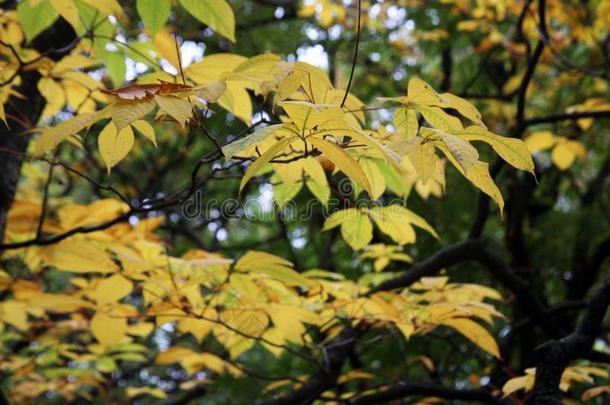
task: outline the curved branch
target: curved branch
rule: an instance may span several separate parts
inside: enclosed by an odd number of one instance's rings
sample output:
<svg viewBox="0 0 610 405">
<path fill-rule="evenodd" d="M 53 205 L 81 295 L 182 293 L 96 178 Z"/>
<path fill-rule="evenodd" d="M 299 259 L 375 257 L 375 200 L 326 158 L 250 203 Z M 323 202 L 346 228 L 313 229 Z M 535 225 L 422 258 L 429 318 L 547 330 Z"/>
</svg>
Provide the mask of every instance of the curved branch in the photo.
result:
<svg viewBox="0 0 610 405">
<path fill-rule="evenodd" d="M 512 403 L 507 400 L 495 397 L 487 389 L 459 389 L 441 386 L 436 384 L 425 382 L 412 383 L 402 381 L 381 392 L 364 395 L 348 401 L 347 404 L 354 405 L 369 405 L 383 403 L 387 401 L 413 396 L 431 396 L 455 400 L 475 401 L 481 403 L 496 405 L 507 405 Z"/>
<path fill-rule="evenodd" d="M 537 359 L 536 378 L 533 393 L 529 403 L 536 404 L 561 405 L 563 396 L 559 386 L 562 374 L 571 361 L 588 356 L 595 339 L 601 332 L 601 325 L 610 304 L 610 277 L 608 277 L 603 284 L 591 298 L 584 316 L 574 332 L 562 339 L 549 341 L 537 348 L 535 352 Z"/>
</svg>

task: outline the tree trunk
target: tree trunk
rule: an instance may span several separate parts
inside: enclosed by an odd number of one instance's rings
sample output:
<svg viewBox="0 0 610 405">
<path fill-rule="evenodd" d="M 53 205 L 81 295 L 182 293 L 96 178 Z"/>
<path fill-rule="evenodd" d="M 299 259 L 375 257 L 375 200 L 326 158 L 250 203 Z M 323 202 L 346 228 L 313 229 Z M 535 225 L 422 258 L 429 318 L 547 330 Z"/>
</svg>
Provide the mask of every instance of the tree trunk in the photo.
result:
<svg viewBox="0 0 610 405">
<path fill-rule="evenodd" d="M 25 132 L 36 126 L 46 102 L 38 90 L 37 85 L 41 75 L 36 71 L 29 71 L 20 73 L 21 85 L 14 89 L 25 98 L 12 97 L 5 103 L 5 110 L 9 127 L 7 128 L 4 123 L 0 123 L 0 242 L 4 240 L 8 212 L 13 202 L 20 174 L 21 167 L 31 136 Z M 37 36 L 32 45 L 36 50 L 54 60 L 59 60 L 71 51 L 76 38 L 75 31 L 60 17 L 49 29 Z M 14 8 L 15 2 L 9 1 L 5 8 Z"/>
</svg>

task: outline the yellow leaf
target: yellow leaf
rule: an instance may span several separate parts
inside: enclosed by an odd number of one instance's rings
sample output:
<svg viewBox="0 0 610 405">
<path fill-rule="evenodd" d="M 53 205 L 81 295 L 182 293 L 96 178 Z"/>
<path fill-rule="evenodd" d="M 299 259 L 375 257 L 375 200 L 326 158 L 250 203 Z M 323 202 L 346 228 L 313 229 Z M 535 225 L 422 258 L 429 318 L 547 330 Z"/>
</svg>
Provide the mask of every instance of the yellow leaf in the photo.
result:
<svg viewBox="0 0 610 405">
<path fill-rule="evenodd" d="M 530 135 L 525 139 L 525 143 L 527 147 L 532 153 L 547 149 L 553 146 L 556 141 L 555 136 L 552 132 L 548 131 L 538 131 L 540 132 L 535 132 Z"/>
<path fill-rule="evenodd" d="M 162 112 L 164 112 L 168 114 L 172 117 L 184 128 L 186 123 L 191 116 L 193 107 L 189 101 L 170 95 L 156 95 L 155 100 L 159 106 Z"/>
<path fill-rule="evenodd" d="M 434 146 L 430 143 L 424 144 L 417 144 L 407 155 L 421 181 L 425 184 L 434 174 L 437 166 L 438 156 L 436 155 Z"/>
<path fill-rule="evenodd" d="M 155 148 L 157 146 L 154 128 L 146 121 L 144 120 L 137 120 L 133 122 L 130 124 L 155 145 Z"/>
<path fill-rule="evenodd" d="M 363 248 L 372 240 L 373 234 L 373 227 L 371 222 L 367 215 L 356 210 L 357 214 L 355 216 L 345 221 L 341 225 L 341 233 L 343 238 L 355 251 Z"/>
<path fill-rule="evenodd" d="M 0 101 L 0 118 L 4 123 L 7 128 L 10 128 L 6 119 L 6 115 L 3 102 Z"/>
<path fill-rule="evenodd" d="M 44 309 L 46 311 L 63 313 L 64 312 L 72 312 L 84 308 L 90 308 L 94 306 L 88 302 L 73 296 L 65 294 L 40 293 L 31 296 L 28 300 L 28 305 L 32 307 Z"/>
<path fill-rule="evenodd" d="M 112 120 L 116 126 L 117 131 L 120 131 L 134 121 L 138 120 L 151 111 L 152 111 L 155 106 L 154 98 L 146 98 L 146 99 L 134 101 L 122 100 L 116 102 L 110 106 L 110 113 Z"/>
<path fill-rule="evenodd" d="M 441 101 L 439 96 L 429 84 L 422 80 L 417 77 L 415 77 L 409 80 L 408 85 L 407 93 L 408 101 L 415 103 L 419 105 L 432 105 L 436 104 Z"/>
<path fill-rule="evenodd" d="M 451 108 L 456 110 L 463 116 L 467 118 L 481 127 L 486 128 L 482 120 L 481 114 L 471 103 L 464 99 L 450 93 L 444 93 L 440 95 L 443 102 L 442 105 L 445 108 Z"/>
<path fill-rule="evenodd" d="M 469 170 L 478 160 L 479 155 L 477 150 L 467 141 L 457 136 L 441 133 L 439 135 L 447 149 L 441 148 L 442 151 L 446 154 L 447 150 L 455 160 L 451 160 L 453 164 L 456 160 L 466 174 L 467 174 Z"/>
<path fill-rule="evenodd" d="M 125 337 L 127 330 L 127 320 L 123 317 L 112 317 L 98 310 L 91 320 L 91 330 L 94 336 L 103 347 L 110 347 L 116 345 Z"/>
<path fill-rule="evenodd" d="M 126 126 L 118 133 L 115 124 L 111 120 L 100 133 L 98 140 L 98 145 L 102 158 L 106 165 L 108 172 L 127 155 L 133 146 L 134 142 L 134 135 L 130 125 Z"/>
<path fill-rule="evenodd" d="M 81 0 L 83 1 L 101 12 L 106 15 L 114 15 L 118 17 L 123 16 L 123 11 L 119 3 L 115 0 Z"/>
<path fill-rule="evenodd" d="M 100 273 L 112 273 L 118 270 L 116 265 L 107 253 L 90 242 L 76 239 L 67 239 L 54 246 L 51 250 L 49 259 L 45 260 L 46 264 L 56 267 L 60 271 L 66 271 L 80 273 L 89 273 L 93 272 Z"/>
<path fill-rule="evenodd" d="M 156 388 L 150 387 L 128 387 L 126 390 L 127 397 L 132 398 L 141 395 L 148 395 L 156 398 L 163 399 L 167 398 L 167 394 L 160 388 L 154 387 Z"/>
<path fill-rule="evenodd" d="M 573 149 L 569 147 L 566 142 L 558 142 L 556 146 L 553 149 L 551 156 L 553 163 L 561 170 L 565 170 L 569 168 L 574 162 L 576 158 L 576 154 L 575 154 Z"/>
<path fill-rule="evenodd" d="M 531 385 L 532 381 L 534 377 L 530 375 L 526 375 L 512 378 L 506 382 L 502 388 L 503 393 L 505 398 L 506 397 L 519 390 L 527 390 L 528 386 Z"/>
<path fill-rule="evenodd" d="M 161 57 L 165 59 L 173 66 L 177 69 L 181 69 L 180 62 L 177 52 L 176 45 L 176 40 L 173 35 L 169 27 L 163 27 L 155 36 L 153 42 L 155 50 Z"/>
<path fill-rule="evenodd" d="M 80 19 L 79 12 L 73 0 L 50 0 L 51 4 L 55 9 L 74 29 L 77 33 L 79 31 L 81 24 Z"/>
<path fill-rule="evenodd" d="M 231 83 L 227 83 L 227 87 L 225 91 L 217 101 L 222 107 L 226 109 L 248 125 L 251 125 L 252 115 L 252 105 L 249 94 L 244 87 L 238 84 L 229 82 Z"/>
<path fill-rule="evenodd" d="M 407 155 L 416 149 L 422 142 L 423 138 L 419 137 L 412 137 L 408 138 L 402 138 L 396 141 L 391 142 L 386 145 L 388 148 L 395 152 L 400 156 L 403 157 Z"/>
<path fill-rule="evenodd" d="M 491 177 L 488 168 L 488 163 L 482 162 L 478 162 L 474 165 L 473 165 L 465 176 L 471 182 L 478 188 L 493 199 L 498 204 L 501 214 L 503 213 L 504 201 L 501 192 Z"/>
<path fill-rule="evenodd" d="M 193 87 L 195 94 L 210 103 L 215 103 L 225 92 L 227 88 L 227 84 L 223 81 L 217 81 Z"/>
<path fill-rule="evenodd" d="M 522 140 L 518 139 L 499 136 L 492 133 L 480 127 L 471 126 L 456 134 L 467 140 L 483 141 L 491 145 L 495 152 L 503 158 L 509 164 L 518 169 L 527 171 L 534 174 L 534 164 L 527 146 Z"/>
<path fill-rule="evenodd" d="M 61 85 L 51 78 L 44 77 L 39 80 L 37 87 L 47 102 L 43 113 L 44 117 L 50 117 L 56 114 L 61 110 L 65 103 L 65 94 Z"/>
<path fill-rule="evenodd" d="M 453 328 L 459 332 L 478 346 L 483 350 L 500 359 L 500 355 L 498 346 L 492 335 L 484 328 L 476 322 L 466 318 L 449 318 L 441 321 L 442 324 Z"/>
<path fill-rule="evenodd" d="M 419 129 L 419 126 L 417 114 L 414 109 L 408 108 L 398 108 L 395 112 L 393 119 L 393 124 L 396 130 L 399 134 L 410 138 L 416 136 Z"/>
<path fill-rule="evenodd" d="M 285 138 L 277 142 L 271 147 L 261 156 L 255 161 L 251 163 L 243 177 L 240 184 L 239 192 L 241 193 L 244 187 L 251 178 L 267 163 L 271 160 L 287 146 L 297 138 L 295 137 L 288 137 L 290 138 Z"/>
<path fill-rule="evenodd" d="M 99 282 L 96 286 L 93 296 L 97 302 L 98 306 L 102 306 L 108 303 L 116 302 L 132 292 L 133 287 L 133 283 L 120 274 L 115 274 Z"/>
<path fill-rule="evenodd" d="M 428 107 L 430 106 L 422 107 L 418 106 L 418 111 L 422 114 L 424 118 L 432 127 L 440 130 L 445 132 L 449 132 L 458 131 L 464 129 L 459 118 L 452 116 L 445 112 L 439 107 Z"/>
<path fill-rule="evenodd" d="M 313 282 L 290 268 L 276 265 L 277 266 L 272 266 L 258 267 L 252 270 L 255 271 L 253 272 L 266 274 L 268 276 L 284 283 L 288 285 L 300 286 L 304 286 L 311 285 Z"/>
<path fill-rule="evenodd" d="M 288 267 L 293 266 L 291 262 L 282 258 L 265 252 L 255 251 L 249 251 L 241 257 L 235 264 L 235 269 L 238 270 L 245 271 L 257 268 L 279 265 Z"/>
<path fill-rule="evenodd" d="M 237 272 L 232 274 L 231 273 L 230 282 L 231 287 L 237 291 L 240 297 L 244 297 L 251 301 L 255 302 L 260 300 L 261 296 L 261 292 L 257 285 L 253 282 L 251 276 Z"/>
<path fill-rule="evenodd" d="M 22 331 L 27 330 L 28 326 L 27 314 L 26 309 L 26 303 L 13 300 L 8 300 L 0 303 L 0 321 L 7 323 Z"/>
<path fill-rule="evenodd" d="M 359 162 L 367 176 L 372 191 L 371 198 L 378 199 L 382 195 L 385 190 L 385 179 L 381 171 L 377 165 L 373 160 L 369 159 L 361 159 Z"/>
<path fill-rule="evenodd" d="M 311 137 L 309 137 L 308 142 L 318 149 L 340 170 L 359 185 L 365 189 L 371 196 L 372 194 L 371 188 L 367 177 L 363 169 L 353 157 L 336 145 L 325 140 Z"/>
<path fill-rule="evenodd" d="M 332 121 L 342 121 L 344 113 L 340 108 L 332 106 L 314 104 L 303 101 L 285 101 L 279 104 L 286 112 L 288 116 L 300 132 L 304 133 L 304 130 L 316 127 Z"/>
</svg>

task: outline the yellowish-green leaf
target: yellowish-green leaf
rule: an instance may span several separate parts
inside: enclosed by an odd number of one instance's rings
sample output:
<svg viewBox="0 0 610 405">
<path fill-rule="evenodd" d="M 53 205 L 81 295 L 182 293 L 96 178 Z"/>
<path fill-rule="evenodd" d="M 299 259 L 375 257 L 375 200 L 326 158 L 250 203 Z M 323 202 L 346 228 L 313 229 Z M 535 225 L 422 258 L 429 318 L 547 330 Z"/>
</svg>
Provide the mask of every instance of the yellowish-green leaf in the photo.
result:
<svg viewBox="0 0 610 405">
<path fill-rule="evenodd" d="M 457 117 L 452 116 L 445 112 L 439 107 L 418 107 L 418 111 L 420 111 L 426 121 L 433 127 L 440 130 L 445 132 L 449 132 L 458 131 L 463 129 L 461 122 Z"/>
<path fill-rule="evenodd" d="M 425 184 L 435 173 L 438 157 L 436 154 L 434 146 L 430 143 L 419 144 L 407 154 L 421 181 Z"/>
<path fill-rule="evenodd" d="M 300 132 L 318 126 L 323 125 L 332 121 L 342 121 L 344 114 L 340 108 L 332 106 L 314 104 L 303 101 L 286 101 L 279 104 L 285 110 L 289 117 Z"/>
<path fill-rule="evenodd" d="M 363 248 L 372 240 L 373 234 L 373 227 L 371 222 L 367 215 L 356 210 L 357 214 L 353 217 L 345 221 L 341 224 L 341 233 L 343 238 L 355 251 Z"/>
<path fill-rule="evenodd" d="M 292 137 L 288 138 L 284 138 L 276 143 L 271 147 L 261 156 L 255 161 L 251 163 L 243 177 L 241 181 L 239 190 L 241 194 L 241 192 L 249 180 L 267 163 L 271 160 L 278 154 L 284 150 L 288 145 L 296 139 L 296 137 Z"/>
<path fill-rule="evenodd" d="M 223 153 L 227 159 L 231 158 L 236 154 L 246 148 L 258 142 L 262 141 L 280 129 L 285 127 L 287 124 L 275 124 L 277 125 L 272 125 L 256 130 L 255 132 L 240 139 L 232 142 L 222 148 Z"/>
<path fill-rule="evenodd" d="M 208 102 L 213 103 L 217 102 L 220 97 L 224 94 L 227 89 L 227 84 L 223 81 L 213 81 L 215 82 L 207 83 L 202 85 L 196 86 L 193 89 L 196 95 L 202 98 Z"/>
<path fill-rule="evenodd" d="M 180 0 L 180 4 L 192 15 L 200 21 L 208 26 L 231 41 L 235 43 L 235 19 L 233 11 L 228 3 L 224 0 Z"/>
<path fill-rule="evenodd" d="M 534 171 L 534 164 L 529 151 L 525 143 L 520 139 L 504 137 L 496 135 L 480 127 L 471 126 L 457 134 L 461 137 L 467 140 L 482 141 L 488 143 L 504 160 L 515 168 L 533 173 Z"/>
<path fill-rule="evenodd" d="M 192 106 L 190 102 L 178 97 L 170 95 L 156 95 L 155 100 L 160 107 L 161 111 L 171 116 L 184 128 L 186 123 L 192 115 Z"/>
<path fill-rule="evenodd" d="M 147 27 L 151 29 L 153 38 L 159 30 L 164 26 L 170 14 L 171 5 L 169 0 L 137 0 L 136 5 L 137 11 L 145 25 Z"/>
<path fill-rule="evenodd" d="M 326 231 L 340 225 L 346 221 L 355 219 L 359 215 L 361 215 L 358 209 L 354 208 L 349 208 L 347 209 L 339 210 L 330 215 L 324 222 L 323 231 Z"/>
<path fill-rule="evenodd" d="M 58 15 L 50 2 L 46 1 L 26 0 L 17 3 L 17 13 L 20 25 L 24 32 L 28 41 L 30 42 L 40 33 L 49 27 L 56 19 Z"/>
<path fill-rule="evenodd" d="M 393 124 L 398 134 L 411 138 L 416 136 L 419 129 L 419 126 L 417 114 L 412 108 L 398 108 L 395 112 L 393 119 Z"/>
<path fill-rule="evenodd" d="M 136 101 L 122 100 L 116 102 L 110 106 L 110 114 L 113 121 L 116 126 L 117 131 L 120 131 L 134 121 L 138 120 L 151 111 L 152 111 L 155 106 L 155 101 L 151 98 Z"/>
<path fill-rule="evenodd" d="M 106 165 L 108 172 L 127 155 L 133 146 L 134 142 L 134 135 L 130 125 L 125 127 L 120 131 L 118 133 L 115 124 L 111 120 L 104 128 L 101 132 L 98 138 L 98 145 L 102 158 Z"/>
<path fill-rule="evenodd" d="M 359 162 L 361 165 L 368 178 L 372 193 L 371 196 L 374 199 L 378 199 L 382 195 L 385 190 L 385 179 L 381 171 L 377 165 L 373 160 L 367 159 L 361 159 Z"/>
<path fill-rule="evenodd" d="M 445 108 L 451 108 L 456 110 L 463 116 L 467 118 L 476 124 L 486 129 L 486 127 L 482 120 L 481 114 L 471 103 L 464 99 L 450 93 L 444 93 L 440 95 L 443 102 L 442 105 Z"/>
<path fill-rule="evenodd" d="M 308 138 L 308 142 L 321 151 L 335 166 L 367 191 L 371 195 L 373 194 L 366 174 L 362 168 L 354 158 L 336 145 L 325 140 L 311 137 Z"/>
<path fill-rule="evenodd" d="M 424 81 L 417 77 L 414 77 L 409 80 L 408 84 L 407 95 L 409 102 L 412 102 L 418 104 L 418 106 L 425 105 L 434 105 L 440 102 L 440 97 L 430 85 Z"/>
<path fill-rule="evenodd" d="M 73 0 L 50 0 L 51 4 L 60 15 L 74 28 L 75 32 L 79 31 L 81 24 L 79 12 Z"/>
<path fill-rule="evenodd" d="M 97 121 L 107 116 L 109 110 L 105 109 L 94 113 L 88 113 L 76 116 L 70 119 L 43 131 L 36 145 L 36 154 L 40 155 L 56 147 L 61 142 Z"/>
<path fill-rule="evenodd" d="M 440 132 L 439 135 L 448 151 L 461 167 L 467 175 L 469 170 L 478 160 L 479 155 L 477 150 L 467 141 L 457 136 Z M 447 152 L 444 148 L 440 148 L 443 152 Z"/>
</svg>

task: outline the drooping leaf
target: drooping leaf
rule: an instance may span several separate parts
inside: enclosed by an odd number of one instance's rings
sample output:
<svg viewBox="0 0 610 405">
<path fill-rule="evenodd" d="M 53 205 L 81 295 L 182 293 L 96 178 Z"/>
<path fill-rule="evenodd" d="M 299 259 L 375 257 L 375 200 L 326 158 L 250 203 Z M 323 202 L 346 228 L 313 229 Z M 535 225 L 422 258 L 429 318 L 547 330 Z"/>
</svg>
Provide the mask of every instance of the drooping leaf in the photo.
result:
<svg viewBox="0 0 610 405">
<path fill-rule="evenodd" d="M 262 155 L 258 159 L 251 163 L 243 177 L 241 181 L 239 191 L 241 192 L 248 181 L 267 163 L 271 160 L 287 146 L 297 138 L 295 137 L 288 137 L 290 138 L 285 138 L 277 142 Z"/>
<path fill-rule="evenodd" d="M 330 161 L 334 163 L 336 167 L 362 187 L 372 195 L 371 187 L 365 172 L 355 159 L 338 146 L 325 140 L 311 137 L 307 139 L 312 145 L 320 150 Z"/>
<path fill-rule="evenodd" d="M 442 324 L 449 326 L 459 332 L 478 346 L 483 350 L 499 359 L 501 358 L 498 346 L 492 335 L 478 323 L 468 318 L 449 318 L 441 321 Z"/>
</svg>

